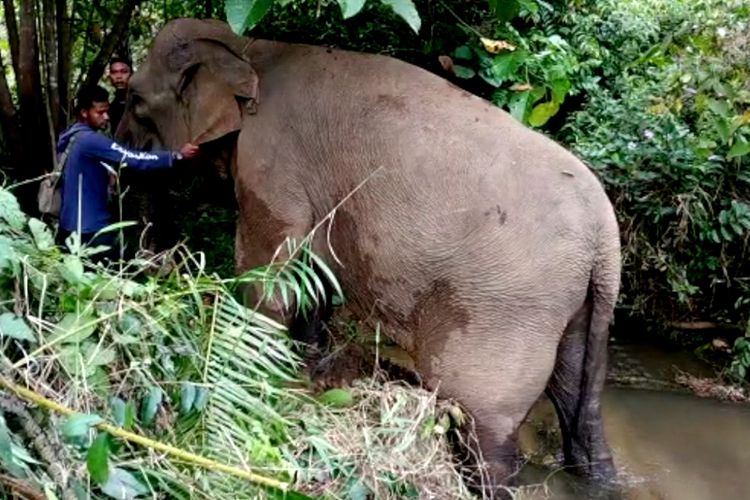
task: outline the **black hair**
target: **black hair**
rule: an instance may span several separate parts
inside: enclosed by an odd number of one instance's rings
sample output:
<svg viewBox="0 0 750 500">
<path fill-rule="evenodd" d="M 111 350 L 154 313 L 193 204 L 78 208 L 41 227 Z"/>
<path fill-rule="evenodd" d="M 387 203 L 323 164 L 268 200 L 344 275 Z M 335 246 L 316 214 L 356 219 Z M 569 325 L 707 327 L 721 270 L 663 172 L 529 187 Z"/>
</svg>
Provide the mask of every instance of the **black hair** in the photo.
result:
<svg viewBox="0 0 750 500">
<path fill-rule="evenodd" d="M 109 102 L 109 94 L 106 89 L 99 85 L 84 85 L 79 90 L 76 96 L 76 103 L 75 110 L 77 114 L 82 110 L 91 108 L 95 102 Z"/>
<path fill-rule="evenodd" d="M 132 65 L 129 59 L 123 56 L 120 56 L 116 55 L 112 57 L 111 56 L 109 63 L 109 65 L 110 69 L 112 65 L 116 63 L 122 63 L 128 66 L 128 67 L 132 72 Z"/>
</svg>

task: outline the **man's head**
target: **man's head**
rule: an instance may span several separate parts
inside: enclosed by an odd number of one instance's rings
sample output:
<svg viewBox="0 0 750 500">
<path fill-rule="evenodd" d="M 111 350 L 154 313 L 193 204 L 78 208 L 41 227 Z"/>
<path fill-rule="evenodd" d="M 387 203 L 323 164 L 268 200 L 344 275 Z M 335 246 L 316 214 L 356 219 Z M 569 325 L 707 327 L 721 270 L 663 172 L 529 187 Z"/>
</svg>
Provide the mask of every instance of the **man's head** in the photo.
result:
<svg viewBox="0 0 750 500">
<path fill-rule="evenodd" d="M 79 90 L 76 100 L 76 111 L 79 122 L 85 123 L 95 129 L 105 129 L 109 123 L 109 95 L 106 89 L 98 85 L 92 86 L 84 86 Z"/>
<path fill-rule="evenodd" d="M 120 57 L 114 57 L 110 60 L 109 67 L 109 76 L 111 84 L 118 90 L 122 90 L 127 89 L 129 79 L 132 72 L 130 62 L 124 58 Z"/>
</svg>

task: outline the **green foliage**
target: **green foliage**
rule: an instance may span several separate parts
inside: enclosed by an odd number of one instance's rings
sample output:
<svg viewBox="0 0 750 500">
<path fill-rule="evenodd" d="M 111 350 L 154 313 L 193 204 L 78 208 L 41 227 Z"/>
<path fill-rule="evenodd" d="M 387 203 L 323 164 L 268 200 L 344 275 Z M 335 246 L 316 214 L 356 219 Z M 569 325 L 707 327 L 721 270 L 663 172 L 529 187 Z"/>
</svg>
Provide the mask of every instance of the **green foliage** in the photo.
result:
<svg viewBox="0 0 750 500">
<path fill-rule="evenodd" d="M 100 485 L 105 485 L 110 477 L 109 460 L 109 436 L 103 433 L 98 435 L 88 450 L 87 455 L 87 469 L 93 481 Z"/>
<path fill-rule="evenodd" d="M 582 90 L 593 87 L 596 81 L 591 71 L 597 61 L 585 58 L 566 38 L 559 33 L 560 17 L 566 8 L 562 5 L 557 11 L 550 3 L 533 0 L 515 1 L 509 2 L 490 2 L 494 16 L 486 18 L 482 27 L 487 36 L 483 36 L 471 29 L 465 30 L 468 37 L 466 45 L 459 46 L 452 54 L 457 66 L 452 70 L 458 78 L 470 80 L 478 78 L 493 89 L 490 98 L 495 104 L 507 110 L 519 121 L 533 127 L 542 127 L 559 112 L 568 96 L 579 94 Z"/>
<path fill-rule="evenodd" d="M 743 54 L 748 48 L 747 26 L 750 21 L 750 10 L 743 1 L 654 2 L 601 2 L 568 16 L 571 35 L 582 39 L 581 29 L 596 35 L 595 49 L 601 58 L 600 73 L 606 77 L 606 84 L 588 89 L 586 105 L 568 120 L 559 136 L 598 172 L 616 206 L 623 233 L 624 266 L 622 302 L 644 316 L 665 321 L 696 318 L 743 325 L 750 319 L 748 304 L 750 267 L 745 254 L 750 225 L 750 151 L 746 146 L 750 135 L 750 87 L 750 66 Z M 743 357 L 740 343 L 737 355 Z"/>
<path fill-rule="evenodd" d="M 294 7 L 305 2 L 290 0 L 225 0 L 225 12 L 227 21 L 236 33 L 242 34 L 247 30 L 254 28 L 266 15 L 275 3 L 282 8 L 290 4 Z M 393 12 L 407 23 L 416 34 L 420 31 L 421 19 L 412 0 L 379 0 L 379 2 L 393 10 Z M 365 0 L 337 0 L 340 7 L 343 18 L 348 19 L 358 14 L 365 5 Z"/>
<path fill-rule="evenodd" d="M 318 401 L 325 405 L 336 407 L 350 407 L 354 402 L 351 392 L 344 389 L 335 388 L 327 391 L 318 397 Z"/>
</svg>

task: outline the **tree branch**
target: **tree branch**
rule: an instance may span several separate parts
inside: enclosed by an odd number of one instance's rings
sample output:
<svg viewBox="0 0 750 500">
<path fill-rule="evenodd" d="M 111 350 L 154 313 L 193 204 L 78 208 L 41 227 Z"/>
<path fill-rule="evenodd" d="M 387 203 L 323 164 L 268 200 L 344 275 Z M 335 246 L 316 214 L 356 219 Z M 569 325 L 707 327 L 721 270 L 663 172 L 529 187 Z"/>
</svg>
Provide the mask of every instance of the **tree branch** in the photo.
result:
<svg viewBox="0 0 750 500">
<path fill-rule="evenodd" d="M 88 71 L 84 83 L 87 85 L 92 85 L 97 83 L 104 73 L 107 63 L 119 41 L 124 35 L 130 22 L 131 17 L 134 10 L 143 0 L 125 0 L 122 8 L 116 18 L 112 28 L 105 38 L 99 51 Z"/>
</svg>

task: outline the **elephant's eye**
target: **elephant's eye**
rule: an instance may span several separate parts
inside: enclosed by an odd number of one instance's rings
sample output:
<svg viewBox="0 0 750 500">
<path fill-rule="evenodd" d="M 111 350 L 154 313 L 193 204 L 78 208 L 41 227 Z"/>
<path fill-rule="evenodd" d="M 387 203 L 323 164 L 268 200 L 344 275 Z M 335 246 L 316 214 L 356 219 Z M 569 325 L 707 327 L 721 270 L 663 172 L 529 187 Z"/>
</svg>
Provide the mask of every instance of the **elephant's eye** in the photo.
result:
<svg viewBox="0 0 750 500">
<path fill-rule="evenodd" d="M 143 117 L 146 115 L 147 107 L 146 103 L 140 95 L 136 94 L 131 94 L 131 102 L 134 113 L 137 117 Z"/>
</svg>

